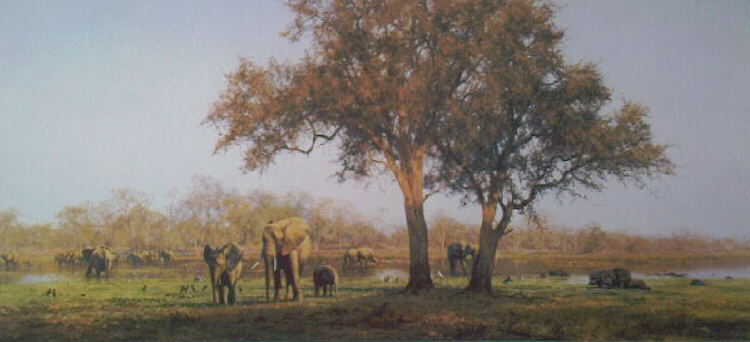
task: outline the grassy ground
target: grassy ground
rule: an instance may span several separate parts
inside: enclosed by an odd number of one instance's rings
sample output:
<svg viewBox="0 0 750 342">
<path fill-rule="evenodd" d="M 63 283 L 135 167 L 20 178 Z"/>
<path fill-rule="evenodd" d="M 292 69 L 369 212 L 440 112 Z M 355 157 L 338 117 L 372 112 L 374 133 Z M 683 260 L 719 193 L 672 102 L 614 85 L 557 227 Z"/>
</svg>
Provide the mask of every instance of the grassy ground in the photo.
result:
<svg viewBox="0 0 750 342">
<path fill-rule="evenodd" d="M 594 289 L 549 278 L 517 280 L 503 286 L 497 278 L 495 296 L 464 295 L 465 277 L 442 280 L 431 294 L 418 297 L 405 296 L 398 293 L 403 284 L 385 284 L 372 277 L 344 278 L 337 298 L 314 298 L 310 292 L 310 280 L 305 278 L 306 298 L 304 302 L 265 303 L 261 280 L 256 277 L 242 279 L 238 305 L 230 307 L 210 305 L 210 290 L 201 291 L 205 283 L 194 283 L 197 291 L 179 295 L 179 285 L 193 282 L 188 276 L 183 279 L 124 279 L 105 281 L 72 280 L 42 285 L 0 284 L 0 341 L 99 340 L 153 340 L 157 341 L 266 339 L 451 338 L 536 338 L 602 340 L 622 339 L 635 340 L 683 340 L 687 339 L 750 340 L 750 279 L 711 280 L 708 286 L 689 286 L 689 279 L 648 279 L 653 291 Z M 57 296 L 53 298 L 43 295 L 54 286 Z"/>
</svg>

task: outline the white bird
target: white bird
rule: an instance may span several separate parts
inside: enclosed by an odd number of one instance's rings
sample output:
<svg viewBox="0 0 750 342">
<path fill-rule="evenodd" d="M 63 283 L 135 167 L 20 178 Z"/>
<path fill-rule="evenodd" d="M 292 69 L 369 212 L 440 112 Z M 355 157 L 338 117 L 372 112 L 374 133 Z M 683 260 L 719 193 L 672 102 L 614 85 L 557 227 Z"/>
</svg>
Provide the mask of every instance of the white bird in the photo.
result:
<svg viewBox="0 0 750 342">
<path fill-rule="evenodd" d="M 442 280 L 443 278 L 444 280 L 444 276 L 440 270 L 437 270 L 436 273 L 437 277 Z"/>
</svg>

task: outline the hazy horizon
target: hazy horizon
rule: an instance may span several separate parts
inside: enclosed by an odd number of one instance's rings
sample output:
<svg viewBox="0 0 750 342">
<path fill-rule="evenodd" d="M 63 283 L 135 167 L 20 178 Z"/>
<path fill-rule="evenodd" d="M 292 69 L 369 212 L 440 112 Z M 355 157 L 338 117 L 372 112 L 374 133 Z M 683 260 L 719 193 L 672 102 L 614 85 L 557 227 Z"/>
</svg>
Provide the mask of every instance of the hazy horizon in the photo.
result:
<svg viewBox="0 0 750 342">
<path fill-rule="evenodd" d="M 340 184 L 333 178 L 335 149 L 325 149 L 311 156 L 285 155 L 263 174 L 243 172 L 239 149 L 212 155 L 217 132 L 200 124 L 226 83 L 223 75 L 236 67 L 241 56 L 263 63 L 271 57 L 293 61 L 302 55 L 305 43 L 291 44 L 277 35 L 293 18 L 280 2 L 224 2 L 220 5 L 192 2 L 50 2 L 0 3 L 0 74 L 0 209 L 16 208 L 28 222 L 52 222 L 56 213 L 68 205 L 104 200 L 114 188 L 129 188 L 149 195 L 155 208 L 163 209 L 172 190 L 186 191 L 195 175 L 205 175 L 240 190 L 261 189 L 278 193 L 301 192 L 348 201 L 368 217 L 382 217 L 383 226 L 404 225 L 401 193 L 388 175 L 364 183 L 352 181 Z M 572 60 L 589 60 L 598 64 L 615 96 L 615 104 L 627 98 L 649 106 L 655 141 L 673 146 L 667 152 L 678 166 L 677 175 L 647 181 L 648 191 L 613 183 L 585 200 L 546 196 L 538 208 L 559 224 L 578 227 L 595 221 L 607 229 L 654 235 L 685 229 L 716 237 L 750 237 L 750 87 L 750 2 L 658 1 L 561 1 L 557 24 L 567 30 L 563 52 Z M 456 199 L 437 195 L 426 202 L 427 219 L 439 212 L 471 224 L 479 223 L 479 210 L 476 206 L 460 207 Z"/>
</svg>

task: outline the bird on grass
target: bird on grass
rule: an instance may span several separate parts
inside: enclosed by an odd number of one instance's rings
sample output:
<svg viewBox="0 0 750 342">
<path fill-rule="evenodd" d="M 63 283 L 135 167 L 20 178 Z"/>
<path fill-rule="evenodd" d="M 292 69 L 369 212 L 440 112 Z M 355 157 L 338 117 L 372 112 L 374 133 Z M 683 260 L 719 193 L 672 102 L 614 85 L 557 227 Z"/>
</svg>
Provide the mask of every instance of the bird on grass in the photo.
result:
<svg viewBox="0 0 750 342">
<path fill-rule="evenodd" d="M 443 278 L 444 280 L 444 276 L 440 270 L 437 270 L 436 273 L 437 277 L 442 280 Z"/>
<path fill-rule="evenodd" d="M 512 279 L 509 275 L 504 281 L 503 279 L 503 284 L 507 284 L 512 282 Z"/>
<path fill-rule="evenodd" d="M 149 285 L 144 285 L 142 289 L 143 293 L 144 292 L 147 290 L 147 286 Z"/>
<path fill-rule="evenodd" d="M 202 289 L 202 291 L 205 291 L 206 290 L 208 286 L 206 285 L 204 285 Z"/>
</svg>

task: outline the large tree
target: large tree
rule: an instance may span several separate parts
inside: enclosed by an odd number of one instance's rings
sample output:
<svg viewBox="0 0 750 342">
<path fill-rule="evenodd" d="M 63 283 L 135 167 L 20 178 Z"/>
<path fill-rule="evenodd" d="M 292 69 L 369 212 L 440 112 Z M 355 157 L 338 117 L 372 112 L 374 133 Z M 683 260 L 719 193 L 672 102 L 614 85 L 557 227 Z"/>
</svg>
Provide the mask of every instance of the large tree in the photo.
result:
<svg viewBox="0 0 750 342">
<path fill-rule="evenodd" d="M 293 151 L 308 154 L 319 144 L 335 140 L 339 148 L 340 179 L 364 177 L 389 171 L 402 191 L 409 238 L 410 256 L 410 278 L 406 291 L 417 292 L 433 288 L 429 267 L 426 224 L 423 209 L 430 153 L 434 150 L 432 137 L 448 102 L 465 81 L 465 70 L 469 57 L 464 47 L 475 25 L 467 1 L 376 1 L 372 0 L 330 1 L 293 0 L 286 2 L 298 17 L 286 35 L 293 40 L 307 35 L 314 43 L 305 58 L 296 64 L 286 65 L 273 62 L 264 67 L 245 61 L 228 78 L 228 86 L 206 120 L 217 125 L 221 133 L 217 150 L 237 145 L 244 147 L 245 167 L 250 170 L 262 169 L 270 164 L 280 152 Z"/>
<path fill-rule="evenodd" d="M 532 1 L 476 1 L 466 5 L 472 8 L 474 28 L 465 33 L 472 38 L 463 46 L 468 52 L 471 67 L 464 72 L 462 86 L 453 94 L 434 140 L 438 150 L 438 182 L 462 196 L 465 202 L 476 203 L 481 207 L 480 246 L 468 290 L 489 293 L 498 243 L 506 233 L 514 213 L 533 213 L 534 204 L 543 195 L 551 192 L 581 195 L 581 190 L 603 188 L 609 178 L 641 184 L 644 178 L 662 173 L 671 174 L 674 168 L 665 154 L 665 146 L 653 143 L 649 124 L 645 121 L 646 107 L 628 101 L 618 108 L 611 104 L 611 91 L 604 84 L 595 66 L 589 63 L 568 63 L 562 54 L 560 44 L 564 32 L 555 27 L 552 20 L 554 9 L 545 4 Z"/>
</svg>

